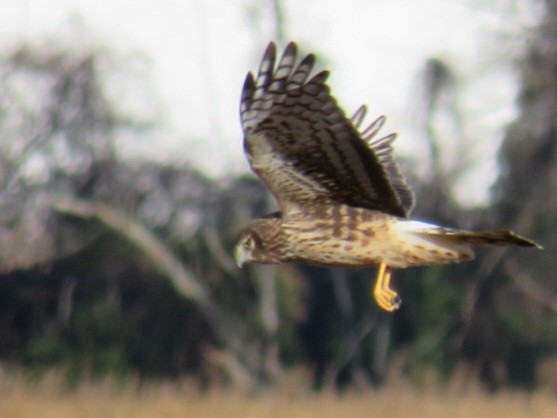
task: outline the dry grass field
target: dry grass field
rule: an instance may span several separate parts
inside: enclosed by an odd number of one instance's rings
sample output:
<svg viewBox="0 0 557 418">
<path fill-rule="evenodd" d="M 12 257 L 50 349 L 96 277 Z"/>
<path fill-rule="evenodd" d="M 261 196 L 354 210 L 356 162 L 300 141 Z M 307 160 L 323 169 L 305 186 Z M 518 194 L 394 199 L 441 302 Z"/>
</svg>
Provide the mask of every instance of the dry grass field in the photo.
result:
<svg viewBox="0 0 557 418">
<path fill-rule="evenodd" d="M 109 383 L 82 386 L 72 391 L 62 390 L 60 385 L 51 382 L 32 384 L 15 381 L 7 382 L 4 375 L 0 387 L 0 418 L 119 418 L 194 417 L 198 418 L 229 417 L 255 418 L 266 417 L 308 418 L 349 417 L 353 418 L 386 417 L 392 418 L 405 417 L 433 418 L 462 417 L 484 418 L 491 417 L 520 418 L 528 417 L 545 418 L 557 418 L 557 397 L 553 394 L 542 392 L 531 394 L 506 392 L 495 395 L 489 395 L 478 390 L 455 391 L 442 389 L 419 391 L 408 386 L 340 395 L 331 393 L 305 394 L 269 394 L 257 396 L 250 396 L 224 391 L 201 395 L 190 388 L 166 385 L 139 389 L 121 388 Z"/>
</svg>

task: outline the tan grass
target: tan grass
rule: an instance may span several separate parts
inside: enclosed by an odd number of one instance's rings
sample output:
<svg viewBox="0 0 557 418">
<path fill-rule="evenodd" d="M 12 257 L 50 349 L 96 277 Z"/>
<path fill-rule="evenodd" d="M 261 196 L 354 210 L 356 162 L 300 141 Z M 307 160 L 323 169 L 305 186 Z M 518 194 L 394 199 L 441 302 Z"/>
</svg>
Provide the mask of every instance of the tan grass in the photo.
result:
<svg viewBox="0 0 557 418">
<path fill-rule="evenodd" d="M 47 380 L 37 385 L 28 384 L 23 380 L 0 384 L 0 417 L 13 418 L 95 418 L 194 417 L 199 418 L 226 417 L 259 418 L 264 417 L 309 418 L 348 417 L 355 418 L 384 417 L 395 418 L 402 417 L 433 418 L 462 417 L 483 418 L 491 417 L 522 418 L 526 417 L 549 418 L 557 417 L 557 398 L 550 393 L 540 392 L 532 394 L 506 392 L 491 396 L 478 390 L 469 390 L 459 393 L 437 390 L 417 390 L 407 386 L 355 393 L 340 396 L 334 393 L 302 394 L 268 394 L 260 396 L 250 396 L 224 391 L 201 395 L 190 387 L 167 385 L 139 389 L 127 386 L 123 389 L 112 383 L 82 385 L 75 391 L 63 390 L 58 382 Z"/>
</svg>

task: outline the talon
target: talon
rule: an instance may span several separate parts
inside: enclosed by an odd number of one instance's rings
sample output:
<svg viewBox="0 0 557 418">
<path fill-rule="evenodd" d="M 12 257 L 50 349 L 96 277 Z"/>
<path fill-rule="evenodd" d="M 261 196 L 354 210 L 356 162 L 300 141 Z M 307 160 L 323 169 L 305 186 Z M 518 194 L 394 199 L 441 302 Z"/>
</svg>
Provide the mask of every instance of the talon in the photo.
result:
<svg viewBox="0 0 557 418">
<path fill-rule="evenodd" d="M 395 310 L 399 309 L 401 305 L 402 301 L 402 298 L 397 294 L 391 299 L 391 303 L 394 309 Z"/>
<path fill-rule="evenodd" d="M 379 307 L 389 312 L 392 312 L 396 310 L 400 307 L 402 300 L 398 293 L 391 288 L 390 289 L 391 269 L 383 263 L 380 263 L 375 285 L 373 291 L 374 298 Z"/>
</svg>

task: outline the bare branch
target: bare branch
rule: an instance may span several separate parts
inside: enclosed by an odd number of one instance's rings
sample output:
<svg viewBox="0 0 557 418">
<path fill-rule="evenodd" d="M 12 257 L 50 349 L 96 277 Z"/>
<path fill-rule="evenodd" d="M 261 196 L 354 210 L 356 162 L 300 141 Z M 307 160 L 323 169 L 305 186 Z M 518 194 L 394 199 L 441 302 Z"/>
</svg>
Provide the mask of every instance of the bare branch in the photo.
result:
<svg viewBox="0 0 557 418">
<path fill-rule="evenodd" d="M 61 325 L 66 325 L 68 322 L 71 315 L 73 304 L 73 298 L 74 292 L 78 282 L 76 278 L 71 276 L 64 279 L 58 296 L 58 303 L 56 316 L 57 322 Z"/>
<path fill-rule="evenodd" d="M 223 270 L 227 273 L 233 275 L 237 275 L 237 267 L 235 264 L 233 259 L 223 247 L 221 240 L 214 226 L 209 226 L 202 231 L 202 235 L 207 246 L 210 252 L 214 259 Z"/>
<path fill-rule="evenodd" d="M 483 286 L 505 254 L 505 249 L 497 247 L 491 248 L 478 267 L 475 280 L 466 295 L 461 311 L 461 318 L 464 324 L 462 334 L 460 338 L 460 344 L 462 344 L 465 338 L 472 320 Z M 509 229 L 519 231 L 526 231 L 530 229 L 532 221 L 530 214 L 534 212 L 534 205 L 538 203 L 533 198 L 522 206 L 521 210 L 514 223 Z"/>
<path fill-rule="evenodd" d="M 252 389 L 254 381 L 252 373 L 244 366 L 236 356 L 231 355 L 228 351 L 218 350 L 207 350 L 207 359 L 215 366 L 223 370 L 234 383 L 235 386 L 239 386 L 245 389 Z"/>
<path fill-rule="evenodd" d="M 198 282 L 194 274 L 185 267 L 169 249 L 138 221 L 116 209 L 99 202 L 91 202 L 65 197 L 57 197 L 51 202 L 51 206 L 56 212 L 84 218 L 95 218 L 130 241 L 147 255 L 163 273 L 167 275 L 180 294 L 189 299 L 206 304 L 210 301 L 205 290 Z"/>
<path fill-rule="evenodd" d="M 274 20 L 275 28 L 275 36 L 280 45 L 285 45 L 286 40 L 285 33 L 285 23 L 283 7 L 282 1 L 278 0 L 271 0 L 272 13 Z"/>
<path fill-rule="evenodd" d="M 145 227 L 138 221 L 117 209 L 100 202 L 92 202 L 66 197 L 57 197 L 51 201 L 51 208 L 60 213 L 83 218 L 95 218 L 128 240 L 147 255 L 163 273 L 167 275 L 179 293 L 186 298 L 196 302 L 227 347 L 221 350 L 219 355 L 208 359 L 219 364 L 228 372 L 235 381 L 246 383 L 250 377 L 252 382 L 257 380 L 256 376 L 251 370 L 250 365 L 244 365 L 240 360 L 247 351 L 246 341 L 240 336 L 246 334 L 244 327 L 223 314 L 193 273 L 182 265 L 181 261 L 157 238 Z"/>
<path fill-rule="evenodd" d="M 507 258 L 504 264 L 505 271 L 519 289 L 525 294 L 542 305 L 556 312 L 557 312 L 557 295 L 552 295 L 551 291 L 545 289 L 529 277 L 521 268 L 514 258 Z"/>
</svg>

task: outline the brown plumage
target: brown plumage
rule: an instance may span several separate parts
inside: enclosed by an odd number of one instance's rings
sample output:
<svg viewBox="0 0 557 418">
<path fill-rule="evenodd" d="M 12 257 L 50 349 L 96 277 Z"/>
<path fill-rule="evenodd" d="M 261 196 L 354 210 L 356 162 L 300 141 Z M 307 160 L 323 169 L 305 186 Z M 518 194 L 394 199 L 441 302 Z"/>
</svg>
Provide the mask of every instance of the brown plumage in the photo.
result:
<svg viewBox="0 0 557 418">
<path fill-rule="evenodd" d="M 382 309 L 393 311 L 400 305 L 400 298 L 389 286 L 391 269 L 470 260 L 475 256 L 470 245 L 484 244 L 540 247 L 535 243 L 508 231 L 490 232 L 473 232 L 454 230 L 406 219 L 414 203 L 413 195 L 400 173 L 392 156 L 392 145 L 396 134 L 376 138 L 385 120 L 383 115 L 362 129 L 367 110 L 365 106 L 360 107 L 351 119 L 346 118 L 325 83 L 328 75 L 326 71 L 311 75 L 316 57 L 310 54 L 297 63 L 296 45 L 290 42 L 277 64 L 275 44 L 271 43 L 266 50 L 256 78 L 249 72 L 241 96 L 240 113 L 244 137 L 244 149 L 251 167 L 270 189 L 279 204 L 280 212 L 253 221 L 242 231 L 234 254 L 239 265 L 250 262 L 268 263 L 297 262 L 336 267 L 343 266 L 380 266 L 374 290 L 375 299 Z"/>
</svg>

